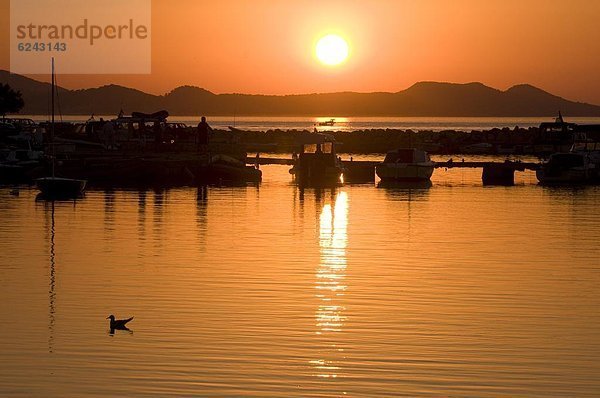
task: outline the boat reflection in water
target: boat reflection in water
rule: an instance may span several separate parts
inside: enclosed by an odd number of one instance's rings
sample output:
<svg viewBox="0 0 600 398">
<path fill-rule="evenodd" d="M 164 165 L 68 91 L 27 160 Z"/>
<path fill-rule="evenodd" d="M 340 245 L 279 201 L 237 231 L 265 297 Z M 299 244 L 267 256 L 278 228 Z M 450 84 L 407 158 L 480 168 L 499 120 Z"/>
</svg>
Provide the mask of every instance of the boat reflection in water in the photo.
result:
<svg viewBox="0 0 600 398">
<path fill-rule="evenodd" d="M 383 188 L 389 191 L 400 191 L 404 190 L 409 191 L 413 190 L 426 192 L 430 188 L 432 187 L 432 183 L 430 180 L 412 181 L 406 181 L 382 180 L 377 184 L 377 188 Z"/>
<path fill-rule="evenodd" d="M 319 303 L 315 314 L 317 339 L 321 348 L 319 358 L 311 361 L 316 377 L 327 378 L 334 378 L 339 377 L 342 369 L 340 362 L 345 355 L 340 336 L 346 319 L 344 302 L 344 298 L 347 288 L 346 281 L 346 270 L 347 266 L 346 251 L 348 240 L 347 234 L 348 212 L 348 197 L 346 192 L 339 192 L 338 194 L 332 193 L 331 202 L 323 205 L 319 217 L 319 232 L 320 262 L 316 271 L 316 297 Z"/>
<path fill-rule="evenodd" d="M 380 181 L 377 185 L 377 189 L 384 189 L 387 197 L 393 201 L 404 201 L 409 203 L 409 213 L 410 211 L 410 202 L 422 200 L 426 201 L 433 183 L 429 180 L 425 180 L 421 181 Z"/>
</svg>

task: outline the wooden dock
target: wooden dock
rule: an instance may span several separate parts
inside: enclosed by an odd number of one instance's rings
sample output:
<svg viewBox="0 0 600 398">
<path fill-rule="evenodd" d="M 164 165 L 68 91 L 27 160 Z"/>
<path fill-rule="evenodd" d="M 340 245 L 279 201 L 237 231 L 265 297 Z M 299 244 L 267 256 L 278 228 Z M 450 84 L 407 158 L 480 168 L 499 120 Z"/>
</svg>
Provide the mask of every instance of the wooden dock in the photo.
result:
<svg viewBox="0 0 600 398">
<path fill-rule="evenodd" d="M 444 162 L 436 162 L 435 168 L 477 168 L 496 167 L 500 167 L 508 169 L 512 169 L 514 171 L 521 171 L 530 170 L 534 171 L 539 168 L 539 164 L 530 162 L 510 161 L 501 162 L 471 161 L 466 162 L 460 161 L 461 162 L 453 161 L 448 161 Z"/>
<path fill-rule="evenodd" d="M 278 158 L 273 158 L 259 157 L 258 159 L 255 157 L 247 157 L 245 162 L 249 165 L 256 165 L 258 162 L 258 165 L 288 165 L 292 166 L 294 163 L 294 159 Z"/>
<path fill-rule="evenodd" d="M 435 169 L 472 168 L 482 168 L 482 178 L 484 185 L 514 185 L 514 173 L 517 171 L 521 172 L 528 171 L 536 171 L 539 167 L 538 163 L 515 161 L 494 162 L 486 161 L 452 161 L 435 162 Z M 342 161 L 346 171 L 344 175 L 346 182 L 371 182 L 375 181 L 375 166 L 381 162 L 371 161 L 362 161 L 355 160 L 351 161 Z M 247 163 L 253 165 L 287 165 L 292 166 L 295 160 L 285 158 L 247 157 Z"/>
<path fill-rule="evenodd" d="M 458 162 L 452 161 L 440 162 L 436 162 L 435 168 L 442 168 L 446 169 L 457 168 L 482 168 L 482 180 L 484 185 L 502 185 L 507 186 L 514 185 L 514 173 L 517 171 L 523 172 L 527 170 L 534 171 L 539 168 L 539 164 L 535 163 L 515 161 L 507 161 L 501 162 L 479 162 L 475 161 L 471 162 L 466 162 L 462 161 Z"/>
</svg>

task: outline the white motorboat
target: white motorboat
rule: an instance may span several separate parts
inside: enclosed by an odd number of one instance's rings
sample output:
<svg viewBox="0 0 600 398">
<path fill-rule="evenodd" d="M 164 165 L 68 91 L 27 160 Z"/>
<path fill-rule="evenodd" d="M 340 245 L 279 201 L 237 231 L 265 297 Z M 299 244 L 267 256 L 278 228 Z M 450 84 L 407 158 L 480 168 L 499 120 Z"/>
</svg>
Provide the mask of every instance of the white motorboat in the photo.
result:
<svg viewBox="0 0 600 398">
<path fill-rule="evenodd" d="M 376 166 L 376 173 L 382 181 L 415 181 L 430 180 L 434 170 L 435 164 L 430 158 L 427 152 L 417 149 L 399 149 L 394 151 L 388 152 L 383 162 Z"/>
</svg>

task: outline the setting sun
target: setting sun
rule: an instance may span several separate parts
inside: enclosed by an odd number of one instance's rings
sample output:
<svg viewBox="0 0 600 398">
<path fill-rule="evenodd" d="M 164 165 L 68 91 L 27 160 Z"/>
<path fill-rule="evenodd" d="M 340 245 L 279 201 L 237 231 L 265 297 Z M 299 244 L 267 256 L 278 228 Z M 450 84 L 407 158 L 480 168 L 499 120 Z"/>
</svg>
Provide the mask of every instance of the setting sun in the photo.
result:
<svg viewBox="0 0 600 398">
<path fill-rule="evenodd" d="M 348 58 L 349 52 L 349 48 L 347 43 L 341 36 L 331 34 L 326 36 L 325 36 L 319 40 L 316 46 L 316 56 L 323 64 L 332 66 L 341 64 L 343 62 Z"/>
</svg>

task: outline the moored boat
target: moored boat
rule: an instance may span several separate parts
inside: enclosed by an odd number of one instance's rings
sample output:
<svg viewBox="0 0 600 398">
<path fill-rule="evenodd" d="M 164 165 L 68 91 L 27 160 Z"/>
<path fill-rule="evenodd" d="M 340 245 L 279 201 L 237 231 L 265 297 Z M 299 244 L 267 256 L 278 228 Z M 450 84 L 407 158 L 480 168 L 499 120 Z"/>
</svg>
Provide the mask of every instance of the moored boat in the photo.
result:
<svg viewBox="0 0 600 398">
<path fill-rule="evenodd" d="M 50 144 L 52 148 L 51 171 L 51 176 L 35 179 L 36 185 L 41 192 L 43 199 L 53 200 L 57 199 L 76 198 L 82 195 L 86 186 L 86 180 L 63 178 L 55 176 L 55 159 L 54 126 L 55 122 L 54 117 L 55 74 L 54 73 L 54 58 L 52 58 L 52 72 L 51 93 L 52 97 L 51 101 L 51 105 Z"/>
<path fill-rule="evenodd" d="M 311 134 L 309 138 L 302 144 L 300 152 L 290 173 L 294 175 L 297 182 L 301 185 L 335 185 L 341 183 L 341 177 L 344 171 L 343 165 L 335 150 L 335 142 L 334 138 L 326 134 Z"/>
<path fill-rule="evenodd" d="M 536 172 L 536 177 L 541 184 L 591 184 L 600 183 L 600 143 L 586 140 L 575 143 L 570 152 L 561 152 L 553 154 L 549 157 L 548 161 L 542 164 Z"/>
<path fill-rule="evenodd" d="M 334 120 L 333 118 L 326 121 L 318 122 L 317 125 L 320 126 L 334 126 L 336 122 L 335 123 L 335 118 Z"/>
<path fill-rule="evenodd" d="M 414 181 L 429 180 L 434 171 L 435 163 L 430 158 L 426 151 L 410 148 L 412 149 L 399 149 L 388 152 L 383 162 L 376 166 L 376 175 L 383 181 Z"/>
<path fill-rule="evenodd" d="M 0 184 L 9 183 L 27 182 L 29 173 L 33 170 L 41 167 L 41 162 L 44 152 L 24 149 L 10 149 L 8 150 L 0 150 Z"/>
<path fill-rule="evenodd" d="M 262 172 L 256 167 L 248 166 L 243 162 L 230 156 L 221 154 L 212 157 L 209 165 L 199 177 L 199 179 L 205 182 L 217 182 L 240 183 L 256 183 L 262 181 Z"/>
<path fill-rule="evenodd" d="M 86 181 L 82 180 L 50 176 L 52 177 L 44 177 L 35 180 L 37 188 L 40 190 L 44 198 L 50 199 L 73 198 L 79 197 L 83 195 L 86 185 Z"/>
</svg>

